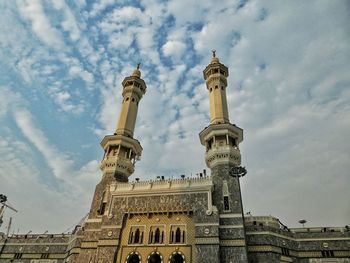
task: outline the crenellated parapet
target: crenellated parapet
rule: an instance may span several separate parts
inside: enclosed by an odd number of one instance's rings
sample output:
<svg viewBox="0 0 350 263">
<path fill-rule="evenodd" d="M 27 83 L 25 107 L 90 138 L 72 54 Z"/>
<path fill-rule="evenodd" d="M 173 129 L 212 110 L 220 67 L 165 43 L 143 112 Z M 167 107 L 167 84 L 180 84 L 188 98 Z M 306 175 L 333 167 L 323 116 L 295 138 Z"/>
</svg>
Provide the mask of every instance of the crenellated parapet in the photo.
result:
<svg viewBox="0 0 350 263">
<path fill-rule="evenodd" d="M 182 191 L 189 190 L 194 191 L 198 189 L 203 189 L 207 190 L 211 188 L 213 184 L 210 176 L 203 177 L 199 177 L 179 179 L 169 179 L 171 178 L 160 180 L 149 180 L 136 182 L 120 183 L 111 183 L 110 188 L 111 193 L 116 193 L 127 192 L 128 194 L 132 194 L 138 192 L 148 191 L 149 194 L 151 190 L 152 191 L 179 191 L 184 190 Z"/>
</svg>

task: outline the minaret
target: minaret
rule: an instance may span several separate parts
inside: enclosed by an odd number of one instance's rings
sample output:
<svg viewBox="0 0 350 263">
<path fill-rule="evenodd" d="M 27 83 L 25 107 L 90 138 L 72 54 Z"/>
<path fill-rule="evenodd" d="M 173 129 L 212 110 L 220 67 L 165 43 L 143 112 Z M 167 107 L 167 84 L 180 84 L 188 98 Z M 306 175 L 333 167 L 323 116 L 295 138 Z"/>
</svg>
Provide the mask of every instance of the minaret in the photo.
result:
<svg viewBox="0 0 350 263">
<path fill-rule="evenodd" d="M 230 123 L 229 118 L 226 94 L 227 78 L 229 74 L 228 69 L 224 64 L 221 64 L 216 56 L 215 51 L 213 51 L 213 55 L 210 63 L 203 72 L 204 80 L 205 78 L 210 101 L 210 125 L 203 130 L 200 134 L 201 143 L 206 147 L 206 153 L 205 157 L 206 163 L 209 168 L 212 168 L 219 164 L 229 164 L 235 166 L 239 166 L 241 162 L 241 157 L 239 149 L 239 143 L 241 143 L 243 139 L 243 130 L 235 125 Z"/>
<path fill-rule="evenodd" d="M 207 166 L 211 169 L 211 173 L 213 185 L 212 196 L 212 202 L 216 209 L 218 214 L 219 222 L 218 237 L 220 241 L 219 248 L 220 263 L 241 262 L 248 262 L 243 210 L 240 187 L 239 177 L 233 173 L 234 167 L 240 166 L 241 162 L 241 156 L 239 146 L 243 139 L 243 130 L 235 125 L 230 123 L 226 96 L 227 78 L 229 74 L 228 69 L 225 65 L 221 64 L 213 50 L 213 55 L 210 63 L 203 72 L 204 77 L 209 95 L 210 103 L 210 125 L 199 133 L 201 144 L 206 147 L 205 159 Z"/>
<path fill-rule="evenodd" d="M 140 159 L 142 148 L 138 140 L 134 139 L 133 137 L 139 102 L 146 91 L 146 85 L 143 79 L 141 79 L 141 73 L 139 69 L 140 64 L 139 64 L 131 76 L 125 78 L 122 83 L 123 89 L 122 95 L 123 95 L 122 107 L 120 113 L 119 120 L 114 135 L 108 135 L 101 141 L 101 145 L 104 150 L 104 155 L 100 167 L 104 175 L 109 174 L 113 174 L 117 181 L 123 182 L 127 182 L 129 177 L 134 171 L 134 167 L 135 161 Z"/>
</svg>

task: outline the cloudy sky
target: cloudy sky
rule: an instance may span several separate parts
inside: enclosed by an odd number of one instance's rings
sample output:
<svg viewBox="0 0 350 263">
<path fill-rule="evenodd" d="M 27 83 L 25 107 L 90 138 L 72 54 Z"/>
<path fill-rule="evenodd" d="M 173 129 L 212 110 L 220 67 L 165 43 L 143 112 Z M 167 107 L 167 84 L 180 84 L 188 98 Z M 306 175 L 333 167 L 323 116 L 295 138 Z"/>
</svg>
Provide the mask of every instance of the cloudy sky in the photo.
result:
<svg viewBox="0 0 350 263">
<path fill-rule="evenodd" d="M 14 218 L 12 232 L 63 232 L 77 224 L 88 212 L 94 189 L 101 176 L 98 166 L 102 153 L 99 143 L 103 135 L 114 133 L 121 102 L 121 80 L 132 73 L 137 63 L 141 61 L 142 76 L 148 85 L 147 93 L 140 103 L 135 138 L 139 139 L 144 149 L 133 178 L 177 177 L 181 174 L 196 174 L 204 168 L 204 147 L 200 145 L 198 134 L 209 122 L 209 101 L 201 70 L 209 63 L 212 49 L 216 49 L 218 57 L 230 70 L 229 84 L 227 89 L 230 120 L 244 129 L 244 140 L 241 146 L 243 164 L 249 172 L 241 181 L 245 211 L 257 215 L 274 215 L 290 226 L 297 226 L 298 219 L 307 219 L 307 226 L 343 226 L 350 223 L 350 139 L 350 5 L 349 1 L 257 1 L 229 0 L 225 1 L 153 0 L 131 1 L 101 0 L 97 1 L 31 0 L 5 0 L 0 3 L 0 193 L 7 195 L 11 204 L 20 211 L 16 214 L 7 209 L 4 223 L 0 231 L 4 232 L 10 215 Z"/>
</svg>

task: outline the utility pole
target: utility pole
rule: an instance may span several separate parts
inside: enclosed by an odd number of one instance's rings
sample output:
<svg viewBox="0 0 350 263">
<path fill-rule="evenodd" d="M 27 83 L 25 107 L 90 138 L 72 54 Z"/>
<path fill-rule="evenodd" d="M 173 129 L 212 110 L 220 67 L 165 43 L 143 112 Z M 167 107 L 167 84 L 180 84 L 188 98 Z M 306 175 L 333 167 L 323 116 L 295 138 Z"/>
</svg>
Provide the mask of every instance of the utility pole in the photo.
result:
<svg viewBox="0 0 350 263">
<path fill-rule="evenodd" d="M 12 218 L 11 216 L 7 227 L 6 235 L 8 238 L 10 230 L 12 222 Z"/>
<path fill-rule="evenodd" d="M 4 242 L 0 250 L 0 258 L 2 254 L 6 245 L 7 241 L 8 241 L 9 233 L 11 226 L 12 221 L 12 217 L 10 217 L 9 224 L 8 224 L 5 238 Z"/>
<path fill-rule="evenodd" d="M 8 199 L 6 198 L 8 197 L 2 194 L 0 194 L 0 205 L 1 203 L 0 212 L 0 228 L 3 222 L 4 211 L 6 207 L 7 208 L 8 208 L 14 211 L 15 212 L 19 212 L 16 209 L 7 204 L 6 203 Z M 10 221 L 11 223 L 11 218 Z"/>
<path fill-rule="evenodd" d="M 0 205 L 1 203 L 0 212 L 0 227 L 2 226 L 4 213 L 5 208 L 8 208 L 14 211 L 14 212 L 18 212 L 16 209 L 7 204 L 6 205 L 7 200 L 7 196 L 0 194 Z M 6 232 L 5 240 L 4 241 L 1 248 L 0 249 L 0 258 L 1 256 L 8 240 L 11 227 L 12 221 L 12 217 L 10 217 Z"/>
</svg>

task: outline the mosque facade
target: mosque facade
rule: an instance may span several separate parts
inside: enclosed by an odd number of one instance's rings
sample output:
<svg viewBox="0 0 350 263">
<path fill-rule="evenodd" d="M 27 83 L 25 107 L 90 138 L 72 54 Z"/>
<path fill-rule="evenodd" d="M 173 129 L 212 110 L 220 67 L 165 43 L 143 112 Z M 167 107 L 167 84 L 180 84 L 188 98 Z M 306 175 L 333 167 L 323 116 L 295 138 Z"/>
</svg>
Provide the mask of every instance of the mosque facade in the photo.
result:
<svg viewBox="0 0 350 263">
<path fill-rule="evenodd" d="M 43 263 L 60 263 L 64 262 L 85 263 L 219 263 L 266 262 L 298 262 L 302 263 L 335 262 L 350 262 L 350 227 L 288 228 L 273 216 L 253 216 L 244 214 L 240 185 L 240 178 L 246 174 L 246 169 L 241 164 L 240 144 L 243 140 L 243 130 L 229 120 L 226 92 L 229 70 L 216 56 L 214 51 L 211 60 L 203 72 L 210 103 L 210 123 L 199 134 L 200 143 L 204 146 L 205 160 L 210 172 L 203 171 L 198 177 L 173 179 L 165 178 L 144 181 L 140 180 L 128 181 L 134 170 L 135 162 L 140 159 L 142 152 L 141 144 L 134 136 L 138 106 L 147 89 L 138 66 L 131 76 L 125 78 L 122 83 L 123 100 L 118 123 L 114 133 L 103 138 L 101 143 L 104 153 L 100 166 L 102 173 L 101 181 L 97 184 L 88 218 L 69 235 L 44 234 L 0 236 L 0 262 Z"/>
</svg>

